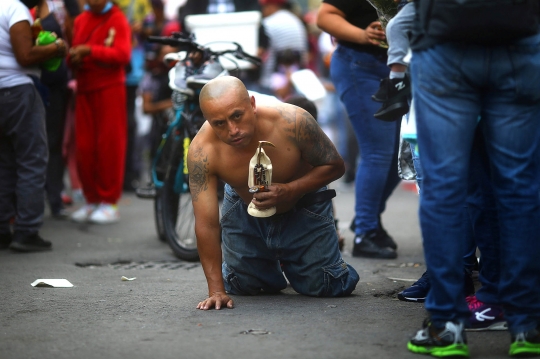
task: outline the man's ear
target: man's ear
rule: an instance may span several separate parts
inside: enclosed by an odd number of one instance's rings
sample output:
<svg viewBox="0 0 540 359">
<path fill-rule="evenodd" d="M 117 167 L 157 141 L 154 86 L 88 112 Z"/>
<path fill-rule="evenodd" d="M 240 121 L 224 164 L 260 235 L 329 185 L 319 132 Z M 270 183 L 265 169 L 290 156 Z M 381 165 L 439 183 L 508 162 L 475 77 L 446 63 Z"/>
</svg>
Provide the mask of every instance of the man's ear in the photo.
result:
<svg viewBox="0 0 540 359">
<path fill-rule="evenodd" d="M 256 101 L 254 96 L 251 96 L 250 100 L 252 109 L 253 109 L 253 111 L 256 115 L 257 110 L 256 105 Z"/>
</svg>

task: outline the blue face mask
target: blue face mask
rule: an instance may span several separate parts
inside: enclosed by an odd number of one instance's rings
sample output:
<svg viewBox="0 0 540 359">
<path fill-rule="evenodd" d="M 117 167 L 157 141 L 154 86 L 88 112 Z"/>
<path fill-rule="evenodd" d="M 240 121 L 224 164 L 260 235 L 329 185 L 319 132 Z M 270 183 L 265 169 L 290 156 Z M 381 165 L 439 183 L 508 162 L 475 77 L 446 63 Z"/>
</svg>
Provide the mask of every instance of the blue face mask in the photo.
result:
<svg viewBox="0 0 540 359">
<path fill-rule="evenodd" d="M 113 7 L 113 3 L 111 1 L 107 2 L 107 3 L 104 8 L 101 12 L 101 14 L 103 14 L 107 12 Z M 84 10 L 86 11 L 90 11 L 90 8 L 88 4 L 85 4 L 84 6 Z"/>
</svg>

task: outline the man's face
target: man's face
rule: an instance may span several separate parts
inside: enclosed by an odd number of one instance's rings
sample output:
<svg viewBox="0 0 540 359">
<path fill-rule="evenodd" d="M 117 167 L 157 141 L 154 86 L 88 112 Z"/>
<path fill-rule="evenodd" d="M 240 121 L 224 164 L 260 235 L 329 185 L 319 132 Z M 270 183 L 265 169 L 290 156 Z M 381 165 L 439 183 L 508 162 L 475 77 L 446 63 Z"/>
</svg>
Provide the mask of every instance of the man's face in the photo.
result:
<svg viewBox="0 0 540 359">
<path fill-rule="evenodd" d="M 243 148 L 249 145 L 254 134 L 255 117 L 256 109 L 254 96 L 250 98 L 249 101 L 238 97 L 235 91 L 231 91 L 218 99 L 207 101 L 201 108 L 206 119 L 220 140 L 233 147 Z"/>
<path fill-rule="evenodd" d="M 109 0 L 86 0 L 86 2 L 90 8 L 90 10 L 94 13 L 99 14 L 105 7 L 105 6 Z"/>
</svg>

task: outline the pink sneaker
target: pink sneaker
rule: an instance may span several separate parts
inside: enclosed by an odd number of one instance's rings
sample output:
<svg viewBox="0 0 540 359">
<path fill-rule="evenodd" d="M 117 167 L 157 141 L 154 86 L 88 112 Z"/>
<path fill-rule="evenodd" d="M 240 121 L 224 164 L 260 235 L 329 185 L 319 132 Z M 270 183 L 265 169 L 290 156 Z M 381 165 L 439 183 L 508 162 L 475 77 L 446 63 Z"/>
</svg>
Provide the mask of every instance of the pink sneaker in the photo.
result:
<svg viewBox="0 0 540 359">
<path fill-rule="evenodd" d="M 503 314 L 502 308 L 500 305 L 483 303 L 476 298 L 477 295 L 467 296 L 466 299 L 471 315 L 469 319 L 471 325 L 465 329 L 468 331 L 487 331 L 506 330 L 508 329 L 506 321 Z"/>
</svg>

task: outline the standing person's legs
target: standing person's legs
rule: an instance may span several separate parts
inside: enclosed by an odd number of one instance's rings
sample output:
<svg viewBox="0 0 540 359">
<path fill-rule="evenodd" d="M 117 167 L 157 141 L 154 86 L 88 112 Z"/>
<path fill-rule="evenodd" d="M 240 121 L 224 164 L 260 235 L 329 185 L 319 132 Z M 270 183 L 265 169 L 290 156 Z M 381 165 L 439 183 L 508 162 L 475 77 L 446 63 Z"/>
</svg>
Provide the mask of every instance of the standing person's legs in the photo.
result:
<svg viewBox="0 0 540 359">
<path fill-rule="evenodd" d="M 127 119 L 125 107 L 120 105 L 125 100 L 125 87 L 119 85 L 105 88 L 95 93 L 94 99 L 96 118 L 96 125 L 99 135 L 99 140 L 95 149 L 97 170 L 96 177 L 96 190 L 100 203 L 116 204 L 121 197 L 123 184 L 126 147 L 127 138 L 126 133 Z"/>
<path fill-rule="evenodd" d="M 7 133 L 12 126 L 14 121 L 12 117 L 2 111 L 0 118 L 0 249 L 7 249 L 12 240 L 11 221 L 16 216 L 15 203 L 15 194 L 17 179 L 15 153 L 11 140 Z M 11 89 L 0 89 L 0 109 L 8 108 L 14 101 Z"/>
<path fill-rule="evenodd" d="M 60 215 L 63 208 L 61 194 L 64 186 L 63 181 L 65 164 L 62 152 L 63 139 L 65 128 L 67 97 L 67 88 L 63 85 L 50 87 L 50 102 L 49 106 L 46 110 L 46 125 L 49 153 L 49 160 L 47 168 L 46 191 L 52 215 L 55 216 Z"/>
<path fill-rule="evenodd" d="M 426 309 L 430 312 L 432 323 L 438 328 L 442 328 L 447 321 L 464 322 L 469 314 L 465 299 L 463 284 L 463 257 L 466 245 L 464 239 L 465 227 L 469 223 L 464 221 L 464 209 L 467 190 L 470 155 L 478 116 L 480 112 L 480 95 L 464 81 L 459 80 L 464 76 L 461 70 L 480 73 L 481 60 L 473 63 L 461 61 L 465 53 L 464 47 L 449 45 L 439 45 L 433 48 L 415 53 L 411 65 L 411 72 L 413 80 L 420 160 L 423 174 L 423 185 L 420 198 L 420 221 L 424 243 L 425 258 L 432 288 L 426 298 Z"/>
<path fill-rule="evenodd" d="M 132 191 L 137 187 L 137 183 L 140 175 L 138 166 L 135 162 L 136 155 L 135 154 L 137 147 L 136 143 L 137 139 L 136 103 L 138 85 L 126 85 L 124 92 L 126 97 L 127 125 L 127 146 L 125 152 L 125 172 L 123 176 L 124 180 L 123 188 Z"/>
<path fill-rule="evenodd" d="M 500 240 L 500 233 L 495 195 L 493 190 L 488 158 L 480 125 L 477 127 L 471 157 L 468 194 L 467 199 L 467 218 L 471 223 L 471 231 L 470 235 L 472 248 L 469 249 L 469 254 L 464 258 L 466 270 L 470 273 L 478 263 L 475 253 L 477 245 L 481 254 L 479 269 L 479 279 L 482 285 L 475 295 L 467 297 L 468 306 L 471 312 L 468 329 L 476 331 L 491 330 L 506 330 L 507 326 L 498 294 L 498 286 L 500 278 L 500 258 L 499 254 Z"/>
<path fill-rule="evenodd" d="M 333 56 L 331 67 L 331 74 L 338 93 L 346 108 L 358 140 L 361 155 L 361 159 L 357 170 L 356 179 L 355 231 L 357 236 L 374 233 L 379 225 L 379 216 L 384 207 L 386 201 L 400 180 L 397 174 L 397 158 L 399 134 L 398 121 L 385 122 L 375 119 L 372 114 L 376 111 L 378 105 L 368 96 L 375 91 L 379 83 L 379 79 L 385 76 L 387 69 L 383 60 L 371 54 L 362 53 L 343 47 L 339 45 Z M 387 254 L 395 258 L 395 252 L 384 253 L 383 257 Z"/>
<path fill-rule="evenodd" d="M 68 171 L 70 188 L 71 190 L 71 195 L 74 202 L 80 202 L 83 198 L 81 185 L 77 169 L 75 135 L 75 102 L 76 96 L 72 80 L 68 84 L 68 88 L 66 116 L 66 120 L 64 132 L 63 151 L 63 156 L 65 160 L 65 165 Z"/>
<path fill-rule="evenodd" d="M 470 176 L 467 200 L 467 208 L 473 231 L 476 244 L 480 250 L 481 255 L 480 260 L 479 280 L 483 284 L 476 294 L 477 298 L 482 302 L 495 304 L 499 304 L 498 285 L 500 277 L 500 259 L 499 255 L 500 239 L 500 231 L 499 227 L 495 196 L 491 182 L 491 178 L 489 164 L 483 135 L 479 126 L 475 134 L 475 140 L 471 157 Z"/>
<path fill-rule="evenodd" d="M 14 218 L 16 213 L 15 208 L 15 191 L 17 179 L 16 170 L 15 153 L 9 137 L 7 136 L 0 135 L 0 234 L 5 234 L 11 231 L 10 221 Z M 4 130 L 2 119 L 0 119 L 0 132 Z"/>
<path fill-rule="evenodd" d="M 45 179 L 48 155 L 45 125 L 45 110 L 39 94 L 33 85 L 21 85 L 9 89 L 9 94 L 2 99 L 2 114 L 1 123 L 3 135 L 11 145 L 15 161 L 8 161 L 7 165 L 8 171 L 13 175 L 13 163 L 16 171 L 15 196 L 11 198 L 16 202 L 16 215 L 13 239 L 10 248 L 22 251 L 43 250 L 50 249 L 52 243 L 42 240 L 37 234 L 43 223 Z M 2 216 L 3 223 L 12 211 L 13 207 L 8 203 L 6 211 Z M 9 187 L 13 187 L 13 182 L 6 179 L 8 188 L 4 198 L 9 203 Z"/>
<path fill-rule="evenodd" d="M 500 229 L 501 269 L 499 288 L 499 295 L 504 308 L 510 332 L 515 335 L 540 328 L 540 262 L 537 257 L 540 252 L 540 229 L 540 124 L 538 120 L 540 106 L 540 34 L 520 40 L 514 47 L 499 47 L 492 50 L 492 68 L 489 86 L 492 90 L 486 97 L 482 125 L 486 140 L 487 151 L 491 162 L 493 184 L 497 200 Z M 537 332 L 536 350 L 540 351 L 540 336 Z"/>
<path fill-rule="evenodd" d="M 97 104 L 91 100 L 95 95 L 92 93 L 77 93 L 76 103 L 75 124 L 76 165 L 84 196 L 88 204 L 95 205 L 100 203 L 100 198 L 97 189 L 96 177 L 99 170 L 96 153 L 99 142 L 99 136 L 103 135 L 98 130 L 96 122 L 96 110 L 104 108 L 103 104 Z"/>
</svg>

